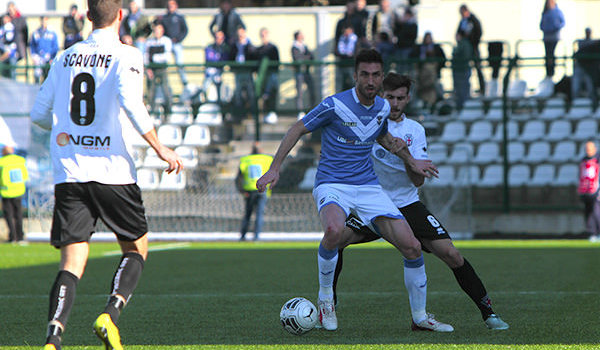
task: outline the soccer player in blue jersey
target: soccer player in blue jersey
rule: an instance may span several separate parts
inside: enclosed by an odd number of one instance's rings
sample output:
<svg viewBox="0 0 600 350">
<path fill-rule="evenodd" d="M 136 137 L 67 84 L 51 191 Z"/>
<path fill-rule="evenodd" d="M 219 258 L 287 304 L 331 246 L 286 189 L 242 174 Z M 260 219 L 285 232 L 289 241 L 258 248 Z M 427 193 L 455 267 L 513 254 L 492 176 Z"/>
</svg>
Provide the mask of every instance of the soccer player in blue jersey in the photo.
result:
<svg viewBox="0 0 600 350">
<path fill-rule="evenodd" d="M 405 142 L 392 136 L 387 129 L 387 120 L 390 110 L 389 102 L 378 96 L 383 80 L 383 62 L 379 53 L 373 49 L 361 51 L 356 57 L 354 75 L 355 87 L 328 97 L 290 128 L 281 142 L 269 170 L 257 182 L 257 190 L 265 191 L 268 185 L 274 186 L 278 182 L 281 164 L 289 152 L 302 136 L 317 129 L 322 128 L 321 145 L 321 157 L 318 165 L 313 196 L 317 205 L 324 234 L 318 250 L 319 290 L 318 305 L 320 322 L 326 330 L 336 330 L 338 326 L 333 297 L 333 281 L 339 246 L 343 247 L 353 234 L 344 230 L 346 217 L 352 213 L 368 224 L 372 229 L 397 248 L 404 257 L 404 277 L 409 296 L 413 321 L 419 323 L 429 318 L 425 310 L 426 290 L 427 281 L 421 247 L 404 218 L 390 198 L 386 196 L 378 182 L 370 155 L 371 149 L 375 141 L 400 158 L 416 173 L 426 177 L 437 176 L 437 170 L 430 160 L 415 160 L 409 153 Z M 449 332 L 453 330 L 451 326 L 446 325 Z"/>
</svg>

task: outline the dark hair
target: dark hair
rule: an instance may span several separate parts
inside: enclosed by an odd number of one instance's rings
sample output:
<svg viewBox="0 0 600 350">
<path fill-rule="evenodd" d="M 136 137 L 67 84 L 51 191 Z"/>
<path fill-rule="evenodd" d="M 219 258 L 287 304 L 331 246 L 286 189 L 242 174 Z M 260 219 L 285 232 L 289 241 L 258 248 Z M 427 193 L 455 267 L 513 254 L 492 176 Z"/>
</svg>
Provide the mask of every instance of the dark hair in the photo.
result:
<svg viewBox="0 0 600 350">
<path fill-rule="evenodd" d="M 122 2 L 121 0 L 88 0 L 89 17 L 96 27 L 101 28 L 105 27 L 111 24 L 118 16 L 118 12 L 121 8 Z"/>
<path fill-rule="evenodd" d="M 296 40 L 297 40 L 300 33 L 300 31 L 295 31 L 293 35 L 295 41 Z"/>
<path fill-rule="evenodd" d="M 413 81 L 409 76 L 391 72 L 385 77 L 383 81 L 383 87 L 384 91 L 388 91 L 395 90 L 402 87 L 406 87 L 409 92 Z"/>
<path fill-rule="evenodd" d="M 380 54 L 377 50 L 373 49 L 363 49 L 359 51 L 360 52 L 356 55 L 355 62 L 355 72 L 356 72 L 360 63 L 379 63 L 382 67 L 383 69 L 383 60 Z"/>
</svg>

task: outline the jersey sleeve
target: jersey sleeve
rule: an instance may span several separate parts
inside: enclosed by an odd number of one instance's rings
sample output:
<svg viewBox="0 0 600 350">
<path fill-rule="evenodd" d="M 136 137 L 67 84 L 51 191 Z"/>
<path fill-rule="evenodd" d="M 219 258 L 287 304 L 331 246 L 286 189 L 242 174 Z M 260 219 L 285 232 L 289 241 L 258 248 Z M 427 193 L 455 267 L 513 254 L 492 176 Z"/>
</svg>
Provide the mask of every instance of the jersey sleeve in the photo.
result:
<svg viewBox="0 0 600 350">
<path fill-rule="evenodd" d="M 136 129 L 142 135 L 152 130 L 154 126 L 143 101 L 143 76 L 144 71 L 142 53 L 136 50 L 125 51 L 119 65 L 117 75 L 117 83 L 118 95 L 121 106 Z"/>
<path fill-rule="evenodd" d="M 311 132 L 327 124 L 330 120 L 330 116 L 335 107 L 332 98 L 328 97 L 306 115 L 302 119 L 305 127 Z"/>
<path fill-rule="evenodd" d="M 46 130 L 51 130 L 53 122 L 52 117 L 52 111 L 55 95 L 54 82 L 56 79 L 56 66 L 61 61 L 62 55 L 59 58 L 54 60 L 48 75 L 41 87 L 36 97 L 31 113 L 31 120 L 33 123 Z"/>
<path fill-rule="evenodd" d="M 414 146 L 412 156 L 416 159 L 429 159 L 427 152 L 427 143 L 426 139 L 425 130 L 421 125 L 418 125 L 415 132 Z"/>
</svg>

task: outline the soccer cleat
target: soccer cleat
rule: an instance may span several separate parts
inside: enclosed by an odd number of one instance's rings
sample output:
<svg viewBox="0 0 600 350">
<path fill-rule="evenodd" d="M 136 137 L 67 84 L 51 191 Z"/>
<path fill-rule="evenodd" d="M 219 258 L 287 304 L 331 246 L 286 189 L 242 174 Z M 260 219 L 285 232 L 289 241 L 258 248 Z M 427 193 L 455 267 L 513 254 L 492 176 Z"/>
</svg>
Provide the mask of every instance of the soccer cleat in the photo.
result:
<svg viewBox="0 0 600 350">
<path fill-rule="evenodd" d="M 494 314 L 492 314 L 484 321 L 486 326 L 488 329 L 497 330 L 505 330 L 509 328 L 509 325 L 501 319 L 498 315 Z"/>
<path fill-rule="evenodd" d="M 105 345 L 105 350 L 123 350 L 123 347 L 121 343 L 119 331 L 117 327 L 113 322 L 109 314 L 103 312 L 96 320 L 93 327 L 95 333 Z"/>
<path fill-rule="evenodd" d="M 418 324 L 412 321 L 412 331 L 424 331 L 445 332 L 453 332 L 454 328 L 451 325 L 440 322 L 435 319 L 433 314 L 428 313 L 426 319 L 418 323 Z"/>
<path fill-rule="evenodd" d="M 327 330 L 332 331 L 336 330 L 338 326 L 333 300 L 318 300 L 319 319 L 319 323 L 323 326 L 323 328 Z"/>
<path fill-rule="evenodd" d="M 44 348 L 42 349 L 45 350 L 61 350 L 61 349 L 60 345 L 56 346 L 57 345 L 53 344 L 48 343 L 50 344 L 45 344 Z"/>
</svg>

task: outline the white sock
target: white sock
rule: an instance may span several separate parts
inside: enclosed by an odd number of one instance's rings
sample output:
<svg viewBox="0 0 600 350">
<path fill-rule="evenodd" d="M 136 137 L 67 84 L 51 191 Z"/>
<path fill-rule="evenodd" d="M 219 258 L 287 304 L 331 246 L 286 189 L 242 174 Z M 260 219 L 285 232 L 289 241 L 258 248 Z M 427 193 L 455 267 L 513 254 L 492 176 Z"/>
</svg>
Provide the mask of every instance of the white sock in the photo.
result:
<svg viewBox="0 0 600 350">
<path fill-rule="evenodd" d="M 427 318 L 426 309 L 427 281 L 423 256 L 417 259 L 411 260 L 405 259 L 404 274 L 405 285 L 409 295 L 409 302 L 414 323 L 419 323 Z"/>
<path fill-rule="evenodd" d="M 324 249 L 320 246 L 318 257 L 319 281 L 320 288 L 319 289 L 319 300 L 333 300 L 333 284 L 335 268 L 337 263 L 338 258 L 337 249 L 332 258 L 328 259 L 322 256 L 322 255 Z M 332 255 L 330 250 L 327 254 L 323 254 L 324 255 Z"/>
</svg>

